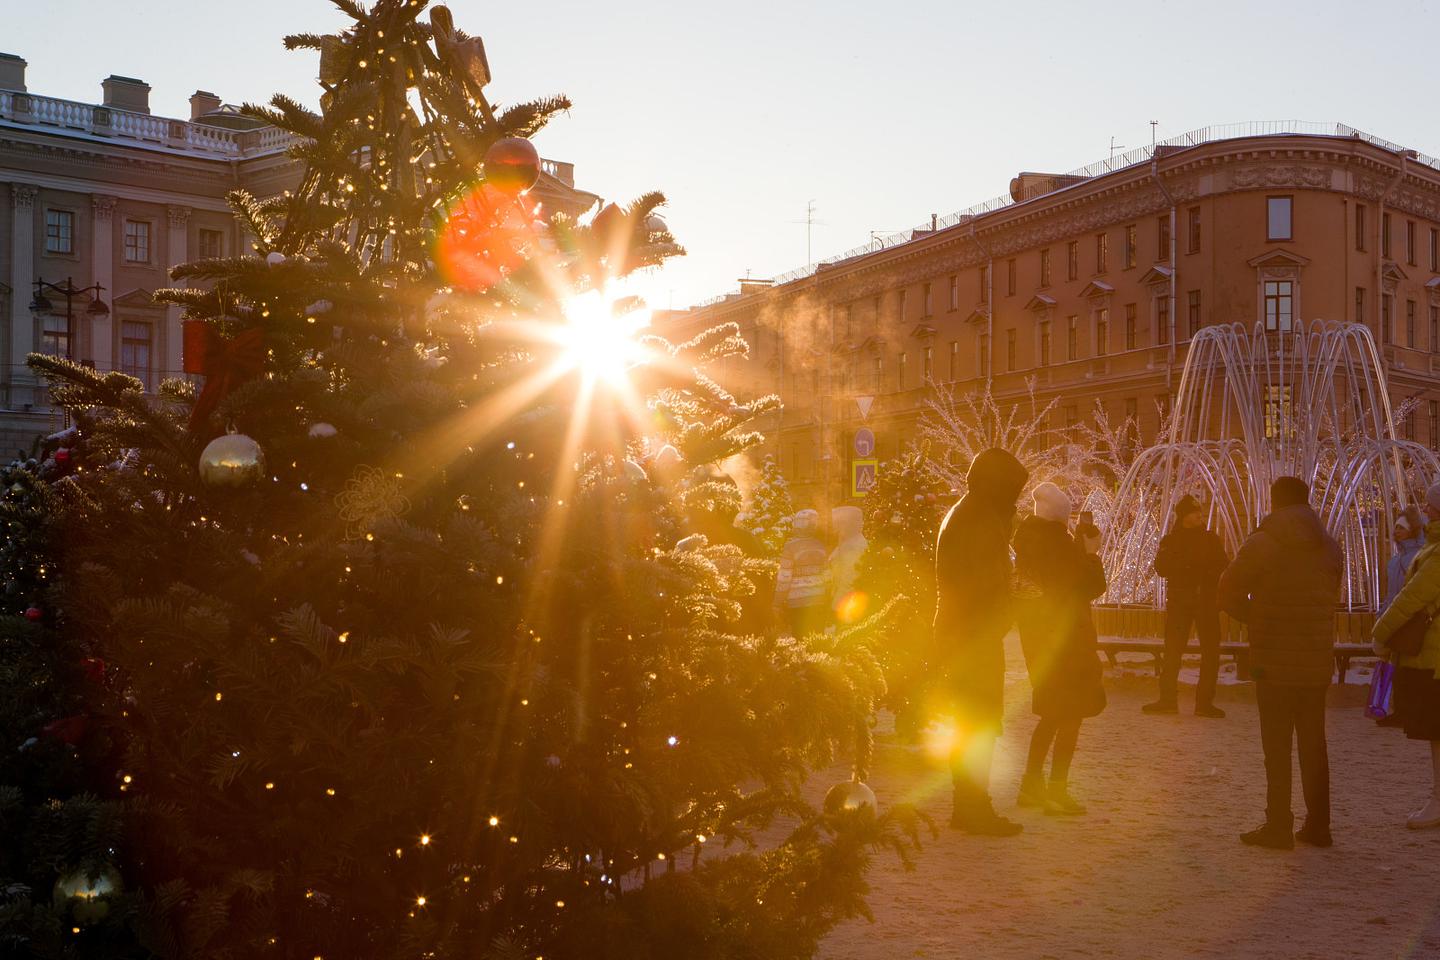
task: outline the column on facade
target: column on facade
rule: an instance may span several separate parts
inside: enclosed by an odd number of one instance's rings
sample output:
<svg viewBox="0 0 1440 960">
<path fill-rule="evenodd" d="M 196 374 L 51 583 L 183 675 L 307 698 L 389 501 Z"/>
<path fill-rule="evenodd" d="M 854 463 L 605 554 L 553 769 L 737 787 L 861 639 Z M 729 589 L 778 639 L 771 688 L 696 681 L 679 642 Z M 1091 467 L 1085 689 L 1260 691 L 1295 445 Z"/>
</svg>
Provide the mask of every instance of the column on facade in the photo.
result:
<svg viewBox="0 0 1440 960">
<path fill-rule="evenodd" d="M 181 308 L 173 304 L 166 307 L 165 328 L 162 338 L 164 363 L 160 378 L 181 376 L 183 369 L 181 321 Z M 173 267 L 188 261 L 188 222 L 191 212 L 191 207 L 170 205 L 167 209 L 169 226 L 168 236 L 167 267 Z"/>
<path fill-rule="evenodd" d="M 9 337 L 9 363 L 5 378 L 9 386 L 9 406 L 16 409 L 35 401 L 35 378 L 25 363 L 26 357 L 35 350 L 35 321 L 29 306 L 34 280 L 34 203 L 38 190 L 32 184 L 10 183 L 10 196 L 12 211 L 10 244 L 11 252 L 11 309 Z"/>
<path fill-rule="evenodd" d="M 91 318 L 90 327 L 91 342 L 89 356 L 101 372 L 115 369 L 114 346 L 115 342 L 114 325 L 119 322 L 114 315 L 114 303 L 117 293 L 113 285 L 114 264 L 113 253 L 113 213 L 118 200 L 112 196 L 97 194 L 92 196 L 91 282 L 99 284 L 105 289 L 99 296 L 111 307 L 111 312 L 103 316 Z"/>
</svg>

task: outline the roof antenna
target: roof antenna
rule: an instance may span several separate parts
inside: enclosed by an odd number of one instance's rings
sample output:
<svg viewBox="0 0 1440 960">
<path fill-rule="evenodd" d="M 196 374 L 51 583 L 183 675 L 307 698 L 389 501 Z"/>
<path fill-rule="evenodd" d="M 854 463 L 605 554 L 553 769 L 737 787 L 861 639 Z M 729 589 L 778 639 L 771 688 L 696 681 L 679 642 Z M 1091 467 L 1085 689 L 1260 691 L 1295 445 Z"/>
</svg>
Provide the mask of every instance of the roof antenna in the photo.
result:
<svg viewBox="0 0 1440 960">
<path fill-rule="evenodd" d="M 1116 144 L 1114 135 L 1110 139 L 1110 153 L 1109 162 L 1113 164 L 1116 149 L 1124 149 L 1124 144 Z"/>
<path fill-rule="evenodd" d="M 1152 120 L 1148 122 L 1152 128 L 1152 155 L 1155 151 L 1157 142 L 1156 130 L 1158 125 L 1158 121 Z"/>
</svg>

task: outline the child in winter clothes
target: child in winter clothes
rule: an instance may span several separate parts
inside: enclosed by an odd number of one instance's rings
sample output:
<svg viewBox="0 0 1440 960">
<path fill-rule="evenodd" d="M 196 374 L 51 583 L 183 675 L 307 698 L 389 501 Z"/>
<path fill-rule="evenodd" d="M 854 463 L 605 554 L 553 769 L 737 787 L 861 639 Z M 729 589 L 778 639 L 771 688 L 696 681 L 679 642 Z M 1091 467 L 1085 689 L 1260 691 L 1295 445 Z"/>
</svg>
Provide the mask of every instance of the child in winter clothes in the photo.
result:
<svg viewBox="0 0 1440 960">
<path fill-rule="evenodd" d="M 1019 798 L 1020 806 L 1043 807 L 1047 814 L 1072 816 L 1086 811 L 1068 792 L 1068 775 L 1082 720 L 1102 712 L 1106 701 L 1090 603 L 1107 589 L 1100 559 L 1067 531 L 1071 502 L 1056 484 L 1045 482 L 1034 490 L 1034 514 L 1021 522 L 1014 538 L 1017 617 L 1022 648 L 1033 687 L 1033 710 L 1040 718 L 1033 734 Z M 1043 765 L 1053 746 L 1050 779 L 1047 788 Z"/>
</svg>

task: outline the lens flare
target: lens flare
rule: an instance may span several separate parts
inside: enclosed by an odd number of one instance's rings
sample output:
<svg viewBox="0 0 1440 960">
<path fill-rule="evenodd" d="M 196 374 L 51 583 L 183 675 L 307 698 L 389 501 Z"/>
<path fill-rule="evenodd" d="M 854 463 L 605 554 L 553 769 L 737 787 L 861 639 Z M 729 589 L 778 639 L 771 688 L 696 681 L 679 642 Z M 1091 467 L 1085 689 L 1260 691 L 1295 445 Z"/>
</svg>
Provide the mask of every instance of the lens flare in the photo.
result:
<svg viewBox="0 0 1440 960">
<path fill-rule="evenodd" d="M 843 595 L 836 604 L 835 610 L 837 619 L 841 624 L 850 624 L 857 623 L 865 617 L 869 606 L 869 595 L 860 591 L 852 591 Z"/>
<path fill-rule="evenodd" d="M 617 315 L 628 303 L 611 299 L 598 291 L 590 291 L 570 299 L 563 304 L 566 321 L 558 334 L 562 349 L 560 364 L 563 372 L 578 371 L 588 385 L 603 383 L 612 387 L 624 386 L 627 371 L 645 359 L 645 351 L 634 335 L 649 324 L 649 310 L 633 309 Z"/>
</svg>

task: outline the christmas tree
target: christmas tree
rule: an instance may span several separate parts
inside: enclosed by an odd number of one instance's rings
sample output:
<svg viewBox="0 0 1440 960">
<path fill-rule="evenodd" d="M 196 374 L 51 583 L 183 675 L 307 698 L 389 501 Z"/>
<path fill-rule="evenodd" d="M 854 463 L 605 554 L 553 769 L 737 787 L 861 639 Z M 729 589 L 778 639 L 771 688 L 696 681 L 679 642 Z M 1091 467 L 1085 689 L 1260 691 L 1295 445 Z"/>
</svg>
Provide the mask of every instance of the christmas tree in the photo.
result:
<svg viewBox="0 0 1440 960">
<path fill-rule="evenodd" d="M 777 556 L 789 537 L 792 517 L 796 511 L 788 489 L 788 485 L 775 458 L 767 456 L 763 461 L 761 478 L 752 491 L 747 509 L 737 518 L 736 523 L 751 533 L 769 556 Z"/>
<path fill-rule="evenodd" d="M 321 50 L 322 113 L 282 96 L 246 111 L 295 134 L 305 173 L 295 191 L 273 198 L 231 197 L 257 255 L 181 265 L 160 298 L 185 308 L 187 368 L 205 374 L 203 391 L 175 381 L 148 396 L 136 380 L 51 358 L 30 358 L 77 424 L 72 478 L 46 492 L 36 519 L 52 572 L 42 626 L 6 621 L 57 687 L 48 704 L 16 714 L 21 738 L 49 716 L 76 714 L 93 733 L 74 737 L 74 784 L 0 781 L 7 826 L 47 795 L 80 803 L 69 837 L 46 831 L 6 860 L 14 911 L 33 917 L 56 880 L 62 884 L 21 949 L 40 956 L 284 957 L 806 957 L 839 919 L 864 913 L 864 866 L 876 845 L 909 854 L 914 818 L 899 805 L 879 816 L 858 785 L 839 785 L 838 802 L 818 812 L 801 795 L 806 773 L 856 742 L 882 682 L 865 643 L 766 639 L 735 632 L 761 562 L 734 544 L 693 536 L 698 514 L 735 505 L 707 467 L 760 441 L 749 425 L 777 401 L 738 399 L 695 368 L 745 348 L 732 324 L 677 345 L 644 335 L 625 279 L 679 251 L 648 195 L 625 208 L 606 206 L 586 223 L 540 210 L 525 191 L 540 171 L 529 137 L 569 103 L 564 97 L 494 106 L 483 45 L 422 0 L 334 1 L 352 21 L 339 35 L 288 37 L 288 46 Z M 104 661 L 104 690 L 85 687 L 85 658 Z M 0 702 L 12 703 L 21 675 L 0 676 Z M 103 822 L 78 844 L 75 824 Z M 57 631 L 46 655 L 37 628 Z"/>
</svg>

